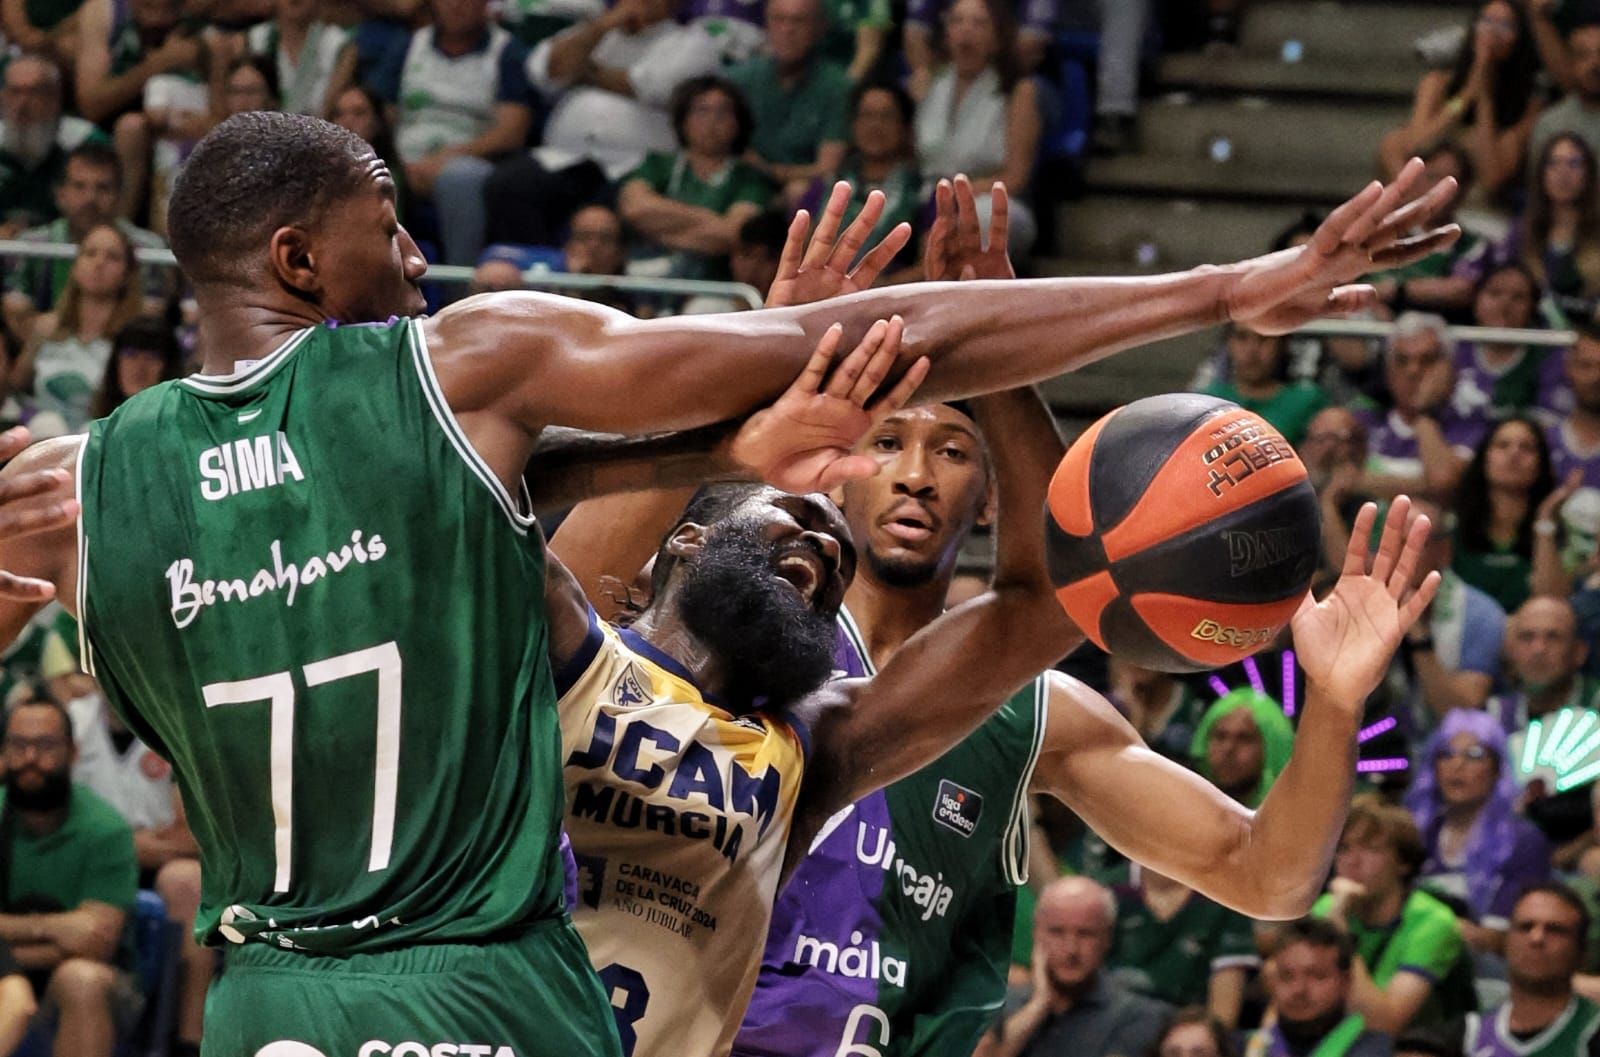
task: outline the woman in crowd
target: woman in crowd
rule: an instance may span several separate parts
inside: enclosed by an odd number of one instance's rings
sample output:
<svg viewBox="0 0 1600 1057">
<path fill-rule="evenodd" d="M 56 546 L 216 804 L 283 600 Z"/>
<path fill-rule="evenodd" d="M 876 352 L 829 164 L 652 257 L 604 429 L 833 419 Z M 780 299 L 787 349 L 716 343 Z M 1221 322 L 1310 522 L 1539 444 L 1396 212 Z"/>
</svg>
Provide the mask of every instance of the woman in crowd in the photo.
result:
<svg viewBox="0 0 1600 1057">
<path fill-rule="evenodd" d="M 1463 475 L 1456 504 L 1458 518 L 1452 568 L 1466 582 L 1490 594 L 1509 614 L 1532 594 L 1567 595 L 1571 584 L 1562 567 L 1557 536 L 1559 505 L 1566 495 L 1555 489 L 1550 452 L 1543 431 L 1530 418 L 1514 416 L 1496 424 L 1480 442 Z"/>
<path fill-rule="evenodd" d="M 1528 411 L 1538 403 L 1541 379 L 1545 376 L 1544 359 L 1554 351 L 1543 347 L 1516 344 L 1460 342 L 1455 353 L 1456 380 L 1451 399 L 1453 409 L 1463 417 L 1496 420 Z M 1477 326 L 1521 329 L 1537 326 L 1536 313 L 1539 297 L 1539 285 L 1528 265 L 1511 259 L 1492 268 L 1476 286 L 1472 308 L 1472 323 Z"/>
<path fill-rule="evenodd" d="M 1181 1009 L 1172 1014 L 1147 1057 L 1234 1057 L 1237 1051 L 1226 1030 L 1201 1007 L 1193 1006 Z"/>
<path fill-rule="evenodd" d="M 1511 234 L 1509 255 L 1522 262 L 1544 290 L 1568 304 L 1600 298 L 1600 192 L 1594 153 L 1580 137 L 1570 132 L 1554 136 L 1541 151 L 1532 170 L 1526 210 Z"/>
<path fill-rule="evenodd" d="M 1480 187 L 1493 196 L 1511 185 L 1521 170 L 1534 123 L 1540 110 L 1535 88 L 1540 65 L 1537 50 L 1522 4 L 1505 0 L 1491 0 L 1477 9 L 1453 69 L 1430 71 L 1419 81 L 1409 122 L 1382 137 L 1379 158 L 1386 179 L 1393 177 L 1411 156 L 1426 153 L 1445 140 L 1459 141 L 1469 151 Z"/>
<path fill-rule="evenodd" d="M 743 223 L 762 212 L 775 190 L 764 175 L 742 159 L 753 131 L 753 117 L 739 89 L 723 78 L 709 74 L 684 82 L 675 93 L 670 110 L 680 149 L 672 154 L 653 152 L 622 182 L 617 209 L 628 225 L 670 260 L 663 273 L 676 277 L 726 279 L 729 275 L 728 259 Z"/>
<path fill-rule="evenodd" d="M 379 158 L 385 160 L 396 188 L 396 210 L 400 220 L 404 221 L 406 200 L 404 169 L 394 145 L 393 134 L 382 102 L 372 89 L 364 85 L 354 85 L 343 90 L 334 97 L 329 117 L 332 122 L 358 135 L 370 145 Z"/>
<path fill-rule="evenodd" d="M 280 109 L 279 88 L 276 69 L 268 59 L 252 55 L 244 55 L 228 63 L 217 99 L 219 110 L 217 117 L 219 122 L 228 117 L 247 112 Z"/>
<path fill-rule="evenodd" d="M 988 190 L 996 181 L 1003 181 L 1010 195 L 1010 247 L 1014 257 L 1025 257 L 1038 232 L 1026 199 L 1038 152 L 1042 124 L 1035 84 L 1021 75 L 1017 49 L 1017 25 L 1012 5 L 1005 0 L 956 0 L 944 17 L 944 45 L 949 61 L 934 77 L 918 109 L 915 126 L 917 152 L 924 175 L 932 180 L 964 173 L 972 180 L 979 204 L 980 222 L 987 226 Z"/>
<path fill-rule="evenodd" d="M 1507 748 L 1507 738 L 1499 721 L 1479 709 L 1457 709 L 1449 711 L 1423 747 L 1419 772 L 1405 799 L 1422 835 L 1427 856 L 1420 875 L 1422 886 L 1467 911 L 1459 926 L 1466 942 L 1478 951 L 1500 951 L 1511 909 L 1522 889 L 1549 879 L 1551 848 L 1539 829 L 1516 814 L 1518 790 Z"/>
<path fill-rule="evenodd" d="M 89 420 L 93 390 L 104 374 L 111 351 L 111 337 L 142 311 L 143 295 L 131 242 L 115 225 L 105 224 L 92 228 L 80 244 L 65 289 L 54 310 L 36 320 L 33 334 L 9 372 L 8 386 L 33 413 L 35 432 L 50 435 L 81 430 Z"/>
<path fill-rule="evenodd" d="M 351 30 L 319 18 L 319 0 L 277 0 L 275 18 L 248 28 L 241 41 L 236 37 L 228 43 L 247 54 L 264 60 L 272 69 L 279 88 L 282 108 L 289 112 L 319 116 L 327 114 L 334 99 L 354 81 L 357 55 Z"/>
<path fill-rule="evenodd" d="M 161 382 L 178 379 L 184 372 L 184 357 L 173 323 L 166 318 L 145 315 L 134 319 L 116 333 L 111 342 L 113 354 L 91 404 L 91 418 L 107 417 L 129 398 Z"/>
</svg>

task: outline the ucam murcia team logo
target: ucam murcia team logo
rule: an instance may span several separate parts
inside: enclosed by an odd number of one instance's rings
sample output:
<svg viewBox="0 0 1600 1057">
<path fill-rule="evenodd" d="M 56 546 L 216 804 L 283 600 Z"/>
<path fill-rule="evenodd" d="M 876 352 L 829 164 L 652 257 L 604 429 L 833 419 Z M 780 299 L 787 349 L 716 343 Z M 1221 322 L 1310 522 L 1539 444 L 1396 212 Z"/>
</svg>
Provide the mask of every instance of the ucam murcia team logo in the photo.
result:
<svg viewBox="0 0 1600 1057">
<path fill-rule="evenodd" d="M 649 704 L 650 698 L 646 691 L 634 665 L 629 664 L 615 685 L 613 695 L 614 706 L 620 708 L 625 708 Z"/>
<path fill-rule="evenodd" d="M 970 837 L 975 831 L 981 813 L 983 800 L 982 795 L 944 778 L 940 783 L 933 811 L 934 820 L 965 837 Z"/>
</svg>

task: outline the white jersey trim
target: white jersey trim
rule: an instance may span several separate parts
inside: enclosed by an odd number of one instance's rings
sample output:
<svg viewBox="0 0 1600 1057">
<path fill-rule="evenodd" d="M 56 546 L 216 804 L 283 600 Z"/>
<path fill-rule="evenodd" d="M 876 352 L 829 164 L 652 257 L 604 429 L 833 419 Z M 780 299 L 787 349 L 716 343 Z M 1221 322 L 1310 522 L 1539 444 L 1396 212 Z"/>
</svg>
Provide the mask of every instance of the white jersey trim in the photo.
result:
<svg viewBox="0 0 1600 1057">
<path fill-rule="evenodd" d="M 450 408 L 432 367 L 431 356 L 419 320 L 410 320 L 405 323 L 409 330 L 414 362 L 427 402 L 444 432 L 470 470 L 479 478 L 500 506 L 515 530 L 524 535 L 536 522 L 535 516 L 519 511 L 517 503 L 497 476 L 474 448 Z"/>
<path fill-rule="evenodd" d="M 1018 887 L 1028 882 L 1031 837 L 1030 786 L 1043 745 L 1047 725 L 1050 688 L 1048 677 L 1040 674 L 1033 682 L 1034 718 L 1032 743 L 1024 766 L 1020 772 L 1006 832 L 1002 842 L 1002 868 L 1008 881 Z"/>
<path fill-rule="evenodd" d="M 237 391 L 266 377 L 278 369 L 298 347 L 303 344 L 316 327 L 307 327 L 297 332 L 264 358 L 241 370 L 225 375 L 194 374 L 179 380 L 180 384 L 207 395 L 222 395 Z"/>
<path fill-rule="evenodd" d="M 87 631 L 87 616 L 86 607 L 89 560 L 89 545 L 83 508 L 83 480 L 89 436 L 85 434 L 78 448 L 74 474 L 75 497 L 80 508 L 76 524 L 76 552 L 77 564 L 74 596 L 77 620 L 77 631 L 80 665 L 86 673 L 93 677 L 98 677 Z"/>
</svg>

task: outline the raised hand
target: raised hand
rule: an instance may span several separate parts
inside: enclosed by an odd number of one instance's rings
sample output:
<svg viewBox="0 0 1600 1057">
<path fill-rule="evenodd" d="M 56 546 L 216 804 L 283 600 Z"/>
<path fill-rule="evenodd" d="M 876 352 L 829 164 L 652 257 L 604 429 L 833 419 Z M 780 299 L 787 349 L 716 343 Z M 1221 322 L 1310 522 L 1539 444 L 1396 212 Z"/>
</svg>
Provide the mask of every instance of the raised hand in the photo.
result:
<svg viewBox="0 0 1600 1057">
<path fill-rule="evenodd" d="M 72 496 L 72 477 L 66 470 L 52 469 L 0 476 L 0 540 L 8 541 L 29 535 L 72 526 L 79 513 L 79 504 Z M 48 581 L 0 570 L 0 598 L 23 603 L 44 603 L 55 597 L 55 586 Z M 8 461 L 32 443 L 31 434 L 20 425 L 0 435 L 0 462 Z"/>
<path fill-rule="evenodd" d="M 1418 564 L 1432 529 L 1427 516 L 1418 516 L 1408 530 L 1404 527 L 1410 510 L 1410 499 L 1399 495 L 1390 506 L 1377 553 L 1368 571 L 1368 544 L 1377 513 L 1376 504 L 1365 503 L 1354 521 L 1340 578 L 1333 592 L 1319 604 L 1309 595 L 1291 621 L 1296 655 L 1307 676 L 1308 686 L 1359 716 L 1366 698 L 1382 679 L 1405 632 L 1423 615 L 1437 591 L 1441 575 L 1433 570 L 1413 589 Z"/>
<path fill-rule="evenodd" d="M 1371 272 L 1399 267 L 1442 250 L 1459 238 L 1460 228 L 1453 224 L 1410 234 L 1428 224 L 1456 193 L 1455 179 L 1447 177 L 1421 196 L 1413 195 L 1425 169 L 1422 161 L 1414 157 L 1387 187 L 1376 181 L 1334 210 L 1305 245 L 1224 267 L 1230 279 L 1223 301 L 1229 319 L 1266 334 L 1282 334 L 1326 314 L 1360 311 L 1377 302 L 1374 287 L 1353 282 Z"/>
<path fill-rule="evenodd" d="M 807 242 L 810 217 L 807 211 L 799 210 L 791 222 L 774 281 L 770 287 L 764 306 L 770 308 L 806 304 L 868 289 L 911 238 L 911 227 L 901 222 L 852 268 L 853 262 L 882 216 L 887 201 L 881 191 L 872 190 L 856 219 L 839 236 L 839 228 L 850 199 L 850 184 L 839 180 L 833 188 L 817 226 Z"/>
<path fill-rule="evenodd" d="M 729 450 L 732 459 L 778 488 L 794 493 L 829 491 L 848 480 L 871 476 L 879 470 L 876 459 L 852 451 L 873 425 L 903 406 L 927 374 L 929 362 L 925 356 L 915 361 L 891 391 L 876 400 L 871 399 L 896 364 L 903 328 L 901 319 L 876 322 L 853 351 L 829 374 L 829 370 L 841 340 L 842 327 L 836 324 L 827 331 L 801 375 L 773 405 L 752 415 L 733 438 Z"/>
<path fill-rule="evenodd" d="M 1007 279 L 1016 277 L 1008 252 L 1008 196 L 1003 184 L 996 182 L 991 189 L 991 214 L 987 248 L 979 226 L 974 192 L 966 175 L 958 175 L 955 180 L 941 179 L 936 186 L 936 217 L 924 241 L 924 278 L 930 281 L 972 279 Z"/>
</svg>

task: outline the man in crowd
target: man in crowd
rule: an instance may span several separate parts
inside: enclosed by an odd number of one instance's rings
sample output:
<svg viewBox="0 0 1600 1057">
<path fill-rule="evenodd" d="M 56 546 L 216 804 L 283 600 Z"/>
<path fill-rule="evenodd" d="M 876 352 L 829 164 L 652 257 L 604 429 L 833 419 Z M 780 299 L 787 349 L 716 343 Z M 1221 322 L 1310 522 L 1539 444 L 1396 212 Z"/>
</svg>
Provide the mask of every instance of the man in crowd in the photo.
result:
<svg viewBox="0 0 1600 1057">
<path fill-rule="evenodd" d="M 1546 431 L 1555 479 L 1565 487 L 1570 478 L 1578 477 L 1578 483 L 1560 509 L 1560 525 L 1535 526 L 1535 531 L 1564 530 L 1563 560 L 1568 571 L 1596 571 L 1591 562 L 1600 546 L 1600 436 L 1600 328 L 1579 323 L 1577 341 L 1558 360 L 1563 363 L 1561 391 L 1552 394 L 1552 401 L 1568 405 L 1552 409 L 1559 416 Z M 1596 37 L 1600 39 L 1600 25 L 1594 27 Z"/>
<path fill-rule="evenodd" d="M 1275 1016 L 1271 1023 L 1251 1033 L 1245 1046 L 1245 1057 L 1390 1057 L 1388 1039 L 1366 1029 L 1361 1016 L 1349 1013 L 1355 947 L 1349 935 L 1330 921 L 1309 917 L 1281 927 L 1274 938 L 1264 980 L 1271 1008 Z"/>
<path fill-rule="evenodd" d="M 1514 906 L 1505 952 L 1506 964 L 1511 990 L 1506 1004 L 1482 1014 L 1472 1013 L 1467 1018 L 1463 1049 L 1470 1055 L 1529 1057 L 1600 1057 L 1600 1006 L 1573 993 L 1573 977 L 1581 966 L 1590 916 L 1581 899 L 1567 887 L 1551 883 L 1526 890 Z"/>
<path fill-rule="evenodd" d="M 524 148 L 532 124 L 535 96 L 524 69 L 528 51 L 506 30 L 490 21 L 487 0 L 432 0 L 433 23 L 414 32 L 401 77 L 395 144 L 403 163 L 409 192 L 436 205 L 445 261 L 452 264 L 474 264 L 485 242 L 484 188 L 496 159 Z"/>
<path fill-rule="evenodd" d="M 1470 1002 L 1470 966 L 1453 910 L 1414 884 L 1426 854 L 1417 826 L 1406 809 L 1382 804 L 1373 794 L 1356 797 L 1339 846 L 1331 889 L 1314 906 L 1313 913 L 1349 933 L 1357 956 L 1352 964 L 1349 1006 L 1373 1029 L 1392 1035 L 1415 1023 L 1426 1027 L 1464 1013 Z"/>
<path fill-rule="evenodd" d="M 59 705 L 36 698 L 13 706 L 4 725 L 3 754 L 7 772 L 3 822 L 0 829 L 9 845 L 0 859 L 0 935 L 40 996 L 57 1011 L 56 1053 L 62 1057 L 110 1057 L 118 1034 L 130 1028 L 142 999 L 130 971 L 132 951 L 123 926 L 135 899 L 137 870 L 131 831 L 114 809 L 86 787 L 73 785 L 71 772 L 76 753 L 69 717 Z"/>
<path fill-rule="evenodd" d="M 62 113 L 63 95 L 61 69 L 49 59 L 37 54 L 23 54 L 6 65 L 0 90 L 0 237 L 11 239 L 26 229 L 46 223 L 58 214 L 52 191 L 63 178 L 70 153 L 86 142 L 105 143 L 107 138 L 87 120 Z"/>
<path fill-rule="evenodd" d="M 1327 402 L 1327 397 L 1312 381 L 1286 381 L 1284 337 L 1260 334 L 1239 326 L 1232 326 L 1227 330 L 1226 344 L 1230 369 L 1228 378 L 1209 385 L 1205 391 L 1258 413 L 1296 446 L 1302 441 L 1311 419 Z"/>
<path fill-rule="evenodd" d="M 1564 708 L 1600 709 L 1600 685 L 1580 673 L 1591 647 L 1579 636 L 1577 617 L 1569 600 L 1536 595 L 1523 604 L 1507 621 L 1504 645 L 1505 664 L 1504 673 L 1513 688 L 1489 699 L 1485 707 L 1502 721 L 1508 736 L 1524 730 L 1531 719 L 1542 717 Z"/>
<path fill-rule="evenodd" d="M 1528 150 L 1529 165 L 1536 164 L 1545 144 L 1561 132 L 1573 132 L 1583 139 L 1592 152 L 1600 154 L 1600 21 L 1596 21 L 1591 14 L 1567 32 L 1567 50 L 1570 60 L 1572 91 L 1553 106 L 1546 108 L 1535 123 Z"/>
<path fill-rule="evenodd" d="M 1367 490 L 1380 497 L 1398 494 L 1447 494 L 1455 488 L 1485 427 L 1483 423 L 1458 417 L 1449 404 L 1455 376 L 1449 353 L 1448 327 L 1442 316 L 1413 312 L 1400 315 L 1385 354 L 1384 375 L 1394 406 L 1386 413 L 1370 412 L 1365 416 L 1369 434 Z"/>
<path fill-rule="evenodd" d="M 729 78 L 743 90 L 756 123 L 751 146 L 752 160 L 795 199 L 814 178 L 836 172 L 845 157 L 852 83 L 844 69 L 823 57 L 818 48 L 825 32 L 827 16 L 821 0 L 766 0 L 766 51 L 729 70 Z"/>
<path fill-rule="evenodd" d="M 1323 554 L 1322 572 L 1332 572 L 1337 569 L 1348 543 L 1347 530 L 1363 502 L 1370 498 L 1361 486 L 1368 442 L 1366 426 L 1354 412 L 1345 407 L 1334 406 L 1322 409 L 1312 418 L 1303 441 L 1297 448 L 1318 498 L 1322 511 Z"/>
<path fill-rule="evenodd" d="M 617 275 L 622 273 L 625 261 L 622 221 L 614 210 L 604 204 L 593 204 L 579 209 L 572 217 L 566 238 L 561 247 L 561 270 L 569 274 L 592 275 Z M 474 293 L 521 289 L 523 272 L 538 260 L 531 254 L 516 246 L 499 245 L 491 247 L 478 262 L 473 278 Z"/>
<path fill-rule="evenodd" d="M 974 1057 L 1114 1057 L 1147 1052 L 1158 1038 L 1167 1010 L 1163 1004 L 1119 987 L 1103 972 L 1115 929 L 1116 903 L 1110 890 L 1085 877 L 1065 877 L 1052 882 L 1039 897 L 1034 919 L 1033 983 L 1030 992 L 1009 998 L 1004 1015 L 974 1053 Z"/>
</svg>

